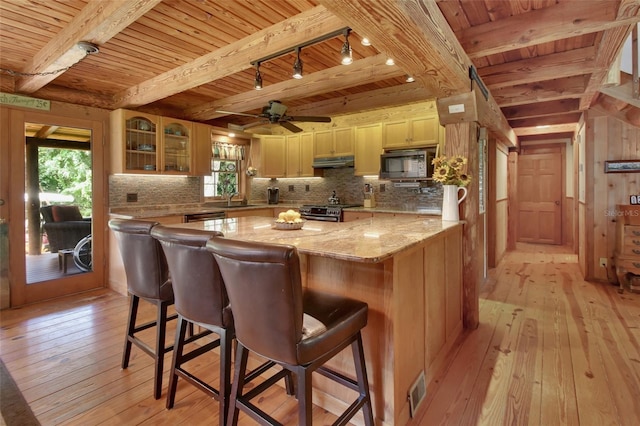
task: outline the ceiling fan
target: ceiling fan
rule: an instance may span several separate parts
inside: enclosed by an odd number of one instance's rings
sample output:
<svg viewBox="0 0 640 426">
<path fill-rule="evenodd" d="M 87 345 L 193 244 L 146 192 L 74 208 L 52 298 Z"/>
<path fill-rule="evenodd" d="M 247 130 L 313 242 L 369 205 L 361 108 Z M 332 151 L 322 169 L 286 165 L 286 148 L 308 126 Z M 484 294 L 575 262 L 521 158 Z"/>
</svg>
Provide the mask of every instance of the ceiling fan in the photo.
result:
<svg viewBox="0 0 640 426">
<path fill-rule="evenodd" d="M 284 115 L 288 107 L 276 100 L 270 100 L 267 105 L 263 107 L 261 114 L 250 114 L 227 111 L 215 111 L 219 113 L 237 115 L 258 118 L 261 120 L 259 121 L 240 126 L 230 124 L 229 127 L 239 130 L 244 130 L 253 127 L 263 125 L 267 123 L 272 124 L 278 124 L 294 133 L 302 132 L 304 130 L 291 123 L 292 121 L 303 122 L 318 122 L 327 123 L 331 122 L 331 117 L 313 116 L 294 116 Z"/>
</svg>

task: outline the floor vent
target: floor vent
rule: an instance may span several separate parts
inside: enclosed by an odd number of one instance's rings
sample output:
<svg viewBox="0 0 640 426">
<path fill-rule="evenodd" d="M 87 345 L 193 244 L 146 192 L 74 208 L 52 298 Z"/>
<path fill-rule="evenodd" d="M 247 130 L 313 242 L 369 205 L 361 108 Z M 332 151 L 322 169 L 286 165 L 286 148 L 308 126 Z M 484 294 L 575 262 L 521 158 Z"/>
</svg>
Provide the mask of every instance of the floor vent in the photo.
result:
<svg viewBox="0 0 640 426">
<path fill-rule="evenodd" d="M 413 419 L 419 407 L 424 400 L 426 395 L 426 387 L 425 376 L 424 371 L 421 371 L 418 377 L 411 387 L 410 387 L 408 396 L 410 404 L 410 414 Z"/>
</svg>

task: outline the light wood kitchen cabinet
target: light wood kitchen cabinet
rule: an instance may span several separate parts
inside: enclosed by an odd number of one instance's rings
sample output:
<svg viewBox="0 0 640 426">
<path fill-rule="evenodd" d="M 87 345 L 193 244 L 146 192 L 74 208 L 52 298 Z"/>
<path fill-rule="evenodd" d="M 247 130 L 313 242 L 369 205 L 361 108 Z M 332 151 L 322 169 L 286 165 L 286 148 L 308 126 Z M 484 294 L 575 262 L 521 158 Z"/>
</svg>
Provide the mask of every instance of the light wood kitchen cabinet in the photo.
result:
<svg viewBox="0 0 640 426">
<path fill-rule="evenodd" d="M 110 117 L 112 141 L 111 148 L 111 173 L 170 174 L 192 174 L 192 123 L 187 121 L 169 118 L 133 111 L 119 109 L 112 112 Z"/>
<path fill-rule="evenodd" d="M 261 160 L 262 166 L 260 169 L 260 176 L 268 178 L 277 178 L 286 176 L 286 136 L 281 136 L 269 135 L 260 137 L 261 145 Z"/>
<path fill-rule="evenodd" d="M 350 127 L 348 128 L 344 128 L 318 131 L 314 132 L 314 157 L 317 158 L 338 157 L 354 155 L 354 128 Z"/>
<path fill-rule="evenodd" d="M 198 176 L 211 175 L 212 171 L 211 158 L 212 160 L 211 126 L 200 123 L 193 123 L 193 147 L 194 157 L 192 174 Z"/>
<path fill-rule="evenodd" d="M 404 120 L 387 122 L 383 123 L 383 139 L 382 143 L 384 149 L 393 149 L 408 148 L 434 145 L 440 143 L 441 135 L 439 121 L 437 115 L 432 115 Z"/>
<path fill-rule="evenodd" d="M 267 217 L 273 217 L 274 213 L 274 208 L 263 208 L 265 209 L 259 208 L 261 209 L 245 209 L 225 210 L 225 218 L 233 218 L 254 216 Z"/>
<path fill-rule="evenodd" d="M 370 124 L 372 125 L 357 126 L 355 129 L 355 139 L 354 176 L 375 175 L 379 175 L 380 163 L 380 155 L 383 151 L 382 146 L 382 123 Z"/>
<path fill-rule="evenodd" d="M 343 213 L 343 221 L 346 222 L 353 221 L 366 218 L 370 218 L 374 217 L 372 212 L 362 211 L 354 211 L 344 210 Z"/>
<path fill-rule="evenodd" d="M 313 133 L 301 133 L 293 135 L 286 136 L 286 177 L 314 177 L 314 172 L 313 166 L 314 138 Z"/>
<path fill-rule="evenodd" d="M 617 277 L 622 289 L 623 287 L 633 291 L 640 291 L 640 206 L 632 205 L 617 205 L 615 210 L 624 214 L 616 218 L 616 228 L 615 247 L 613 260 Z"/>
</svg>

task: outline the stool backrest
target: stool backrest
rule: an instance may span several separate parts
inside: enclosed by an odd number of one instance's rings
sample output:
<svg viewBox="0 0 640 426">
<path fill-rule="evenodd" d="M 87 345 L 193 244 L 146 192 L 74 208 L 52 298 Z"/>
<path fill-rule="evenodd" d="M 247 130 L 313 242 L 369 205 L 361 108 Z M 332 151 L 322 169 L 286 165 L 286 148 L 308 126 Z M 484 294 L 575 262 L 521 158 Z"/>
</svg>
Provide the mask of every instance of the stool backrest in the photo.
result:
<svg viewBox="0 0 640 426">
<path fill-rule="evenodd" d="M 167 262 L 161 246 L 150 234 L 152 228 L 158 224 L 157 222 L 137 220 L 113 219 L 109 221 L 109 226 L 114 233 L 120 250 L 127 279 L 127 286 L 130 293 L 143 298 L 167 301 L 173 300 L 173 294 Z"/>
<path fill-rule="evenodd" d="M 206 248 L 207 241 L 213 236 L 221 236 L 223 233 L 200 230 L 170 227 L 160 225 L 152 229 L 152 236 L 160 242 L 167 258 L 172 280 L 175 299 L 175 308 L 178 313 L 190 321 L 227 328 L 233 325 L 233 320 L 229 306 L 229 302 L 217 264 L 212 255 Z"/>
<path fill-rule="evenodd" d="M 303 312 L 300 266 L 297 251 L 294 246 L 237 241 L 218 237 L 210 239 L 206 246 L 213 254 L 219 266 L 230 301 L 234 319 L 237 339 L 250 350 L 271 359 L 293 364 L 297 363 L 296 347 L 302 338 Z"/>
</svg>

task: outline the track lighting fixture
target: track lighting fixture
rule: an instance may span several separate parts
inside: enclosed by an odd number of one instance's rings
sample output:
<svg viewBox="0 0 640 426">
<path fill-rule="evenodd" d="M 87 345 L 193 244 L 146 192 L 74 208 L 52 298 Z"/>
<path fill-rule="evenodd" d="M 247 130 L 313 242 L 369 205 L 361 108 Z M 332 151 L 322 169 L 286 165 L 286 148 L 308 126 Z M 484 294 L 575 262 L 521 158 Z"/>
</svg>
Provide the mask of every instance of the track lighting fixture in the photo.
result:
<svg viewBox="0 0 640 426">
<path fill-rule="evenodd" d="M 301 48 L 300 47 L 296 47 L 296 52 L 297 56 L 293 66 L 293 78 L 300 79 L 302 78 L 303 68 L 303 64 L 300 58 L 300 52 Z"/>
<path fill-rule="evenodd" d="M 254 82 L 254 89 L 257 90 L 261 90 L 262 88 L 262 77 L 260 71 L 260 64 L 259 61 L 256 65 L 256 70 Z"/>
<path fill-rule="evenodd" d="M 352 54 L 352 50 L 348 39 L 350 31 L 348 29 L 344 31 L 345 41 L 342 47 L 341 52 L 341 63 L 344 65 L 348 65 L 352 63 L 353 61 Z"/>
</svg>

